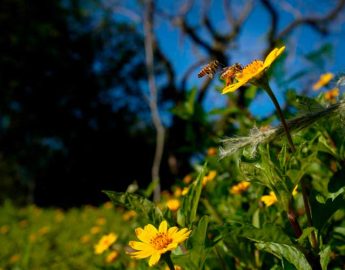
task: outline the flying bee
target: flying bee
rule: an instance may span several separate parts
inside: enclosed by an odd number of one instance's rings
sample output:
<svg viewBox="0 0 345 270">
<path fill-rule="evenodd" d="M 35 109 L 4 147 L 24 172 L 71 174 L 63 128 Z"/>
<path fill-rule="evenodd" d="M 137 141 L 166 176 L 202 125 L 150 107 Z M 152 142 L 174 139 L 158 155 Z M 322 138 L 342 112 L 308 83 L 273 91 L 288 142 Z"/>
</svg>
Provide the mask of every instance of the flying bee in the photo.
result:
<svg viewBox="0 0 345 270">
<path fill-rule="evenodd" d="M 234 78 L 237 73 L 242 71 L 243 67 L 238 63 L 236 63 L 228 67 L 224 68 L 222 74 L 220 75 L 220 79 L 225 80 L 227 86 L 233 82 Z"/>
<path fill-rule="evenodd" d="M 206 75 L 207 75 L 211 78 L 213 78 L 214 75 L 217 71 L 220 65 L 219 61 L 218 60 L 214 60 L 210 62 L 205 66 L 204 66 L 198 74 L 198 78 L 200 78 Z"/>
</svg>

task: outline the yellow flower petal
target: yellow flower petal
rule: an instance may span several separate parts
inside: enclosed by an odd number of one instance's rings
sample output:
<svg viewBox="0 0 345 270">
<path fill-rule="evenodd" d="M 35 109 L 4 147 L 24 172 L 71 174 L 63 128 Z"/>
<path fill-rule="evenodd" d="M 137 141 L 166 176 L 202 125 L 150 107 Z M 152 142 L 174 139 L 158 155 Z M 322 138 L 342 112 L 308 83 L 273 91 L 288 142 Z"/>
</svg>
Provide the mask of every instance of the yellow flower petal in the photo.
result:
<svg viewBox="0 0 345 270">
<path fill-rule="evenodd" d="M 278 49 L 279 48 L 276 48 L 270 52 L 268 56 L 265 59 L 263 67 L 266 68 L 270 66 L 275 60 L 277 58 L 282 54 L 285 49 L 285 46 L 282 47 Z"/>
<path fill-rule="evenodd" d="M 231 84 L 223 89 L 222 92 L 222 94 L 225 94 L 229 92 L 233 92 L 240 88 L 240 87 L 244 85 L 249 81 L 247 80 L 242 80 L 236 83 L 232 84 Z"/>
<path fill-rule="evenodd" d="M 130 241 L 129 245 L 134 251 L 127 254 L 136 259 L 142 259 L 150 257 L 149 262 L 149 266 L 155 265 L 159 260 L 161 255 L 169 251 L 173 250 L 177 248 L 179 244 L 186 240 L 189 236 L 191 232 L 186 228 L 179 230 L 175 227 L 168 228 L 167 220 L 166 222 L 165 220 L 160 223 L 158 230 L 151 224 L 146 225 L 143 229 L 138 227 L 135 231 L 137 236 L 141 242 L 137 241 Z"/>
<path fill-rule="evenodd" d="M 146 233 L 146 231 L 141 228 L 136 228 L 135 231 L 137 238 L 143 242 L 148 243 L 149 243 L 150 239 L 151 239 L 150 234 Z"/>
<path fill-rule="evenodd" d="M 260 60 L 255 60 L 253 61 L 245 67 L 243 68 L 241 72 L 236 73 L 235 79 L 233 84 L 228 85 L 223 89 L 222 94 L 235 91 L 239 88 L 247 83 L 252 82 L 261 78 L 266 69 L 270 67 L 273 62 L 282 54 L 285 49 L 285 46 L 282 47 L 273 49 L 268 55 L 264 61 L 264 62 Z"/>
<path fill-rule="evenodd" d="M 167 229 L 168 225 L 166 221 L 165 220 L 161 222 L 159 226 L 159 232 L 164 233 L 168 232 L 167 231 Z"/>
<path fill-rule="evenodd" d="M 154 253 L 149 260 L 149 265 L 150 267 L 156 264 L 157 264 L 157 263 L 159 260 L 161 255 L 158 253 Z"/>
<path fill-rule="evenodd" d="M 319 80 L 314 84 L 312 88 L 316 91 L 317 90 L 318 90 L 329 83 L 334 77 L 334 74 L 329 72 L 327 73 L 325 73 L 321 75 L 320 76 Z"/>
<path fill-rule="evenodd" d="M 144 229 L 145 233 L 150 234 L 148 235 L 153 236 L 157 234 L 158 232 L 158 230 L 151 224 L 149 224 L 145 226 Z"/>
</svg>

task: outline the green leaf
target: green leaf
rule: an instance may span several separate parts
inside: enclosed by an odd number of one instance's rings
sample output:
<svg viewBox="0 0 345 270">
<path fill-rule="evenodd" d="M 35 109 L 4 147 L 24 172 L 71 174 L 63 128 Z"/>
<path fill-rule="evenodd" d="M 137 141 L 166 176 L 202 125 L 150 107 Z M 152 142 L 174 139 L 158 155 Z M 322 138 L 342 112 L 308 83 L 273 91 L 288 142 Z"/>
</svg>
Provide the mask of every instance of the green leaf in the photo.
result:
<svg viewBox="0 0 345 270">
<path fill-rule="evenodd" d="M 133 210 L 147 222 L 152 223 L 157 226 L 163 220 L 163 216 L 161 210 L 152 202 L 144 197 L 140 195 L 126 192 L 103 191 L 110 199 L 113 203 L 115 205 L 124 207 L 130 210 Z"/>
<path fill-rule="evenodd" d="M 196 227 L 192 231 L 191 235 L 187 242 L 188 253 L 184 255 L 173 256 L 173 260 L 176 264 L 184 267 L 184 269 L 197 270 L 202 269 L 209 251 L 209 248 L 206 247 L 207 231 L 209 220 L 208 216 L 203 216 L 198 223 Z"/>
<path fill-rule="evenodd" d="M 240 227 L 229 226 L 225 230 L 229 234 L 234 234 L 239 237 L 243 237 L 255 242 L 258 249 L 263 250 L 272 254 L 281 259 L 285 258 L 288 262 L 294 265 L 297 269 L 306 270 L 312 270 L 304 255 L 296 246 L 294 246 L 289 236 L 284 233 L 282 229 L 274 225 L 267 225 L 263 228 L 258 229 L 250 225 L 243 225 Z M 226 233 L 223 232 L 224 241 L 226 239 Z"/>
<path fill-rule="evenodd" d="M 284 258 L 289 262 L 295 266 L 297 270 L 312 270 L 311 266 L 309 264 L 304 255 L 300 250 L 295 247 L 291 245 L 288 245 L 271 242 L 267 242 L 257 241 L 256 246 L 259 250 L 263 250 L 267 252 L 272 254 L 281 259 Z"/>
<path fill-rule="evenodd" d="M 320 231 L 322 231 L 322 230 L 328 221 L 335 212 L 339 209 L 345 209 L 345 187 L 343 187 L 334 193 L 330 193 L 327 197 L 322 197 L 321 195 L 317 195 L 316 200 L 311 200 L 312 206 L 313 225 Z"/>
<path fill-rule="evenodd" d="M 194 221 L 195 221 L 196 217 L 197 210 L 199 202 L 202 189 L 202 179 L 204 178 L 206 170 L 206 163 L 203 167 L 196 180 L 190 185 L 188 193 L 185 195 L 183 199 L 181 208 L 178 210 L 177 215 L 177 222 L 180 226 L 184 227 L 189 226 L 189 228 Z"/>
<path fill-rule="evenodd" d="M 331 249 L 331 247 L 330 246 L 326 246 L 320 251 L 319 256 L 320 254 L 320 261 L 322 269 L 323 270 L 327 270 L 327 267 L 330 261 Z"/>
<path fill-rule="evenodd" d="M 185 120 L 187 120 L 191 118 L 193 116 L 195 107 L 195 101 L 197 92 L 197 88 L 193 88 L 192 90 L 187 93 L 187 95 L 186 100 L 182 103 L 173 108 L 171 111 L 174 114 Z"/>
</svg>

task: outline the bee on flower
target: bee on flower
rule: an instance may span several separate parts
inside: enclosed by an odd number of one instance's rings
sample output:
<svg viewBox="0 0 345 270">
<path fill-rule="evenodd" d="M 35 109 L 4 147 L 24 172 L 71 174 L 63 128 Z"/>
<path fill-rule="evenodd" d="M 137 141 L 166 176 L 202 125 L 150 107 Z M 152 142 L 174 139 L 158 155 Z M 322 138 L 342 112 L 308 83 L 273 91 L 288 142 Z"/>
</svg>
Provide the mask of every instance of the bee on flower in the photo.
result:
<svg viewBox="0 0 345 270">
<path fill-rule="evenodd" d="M 235 91 L 246 84 L 251 83 L 255 85 L 262 86 L 266 89 L 267 87 L 266 83 L 264 76 L 266 71 L 278 57 L 282 54 L 286 47 L 284 46 L 280 48 L 276 48 L 270 52 L 264 61 L 258 60 L 253 61 L 242 69 L 238 68 L 237 72 L 232 76 L 231 83 L 225 86 L 222 92 L 224 94 Z"/>
</svg>

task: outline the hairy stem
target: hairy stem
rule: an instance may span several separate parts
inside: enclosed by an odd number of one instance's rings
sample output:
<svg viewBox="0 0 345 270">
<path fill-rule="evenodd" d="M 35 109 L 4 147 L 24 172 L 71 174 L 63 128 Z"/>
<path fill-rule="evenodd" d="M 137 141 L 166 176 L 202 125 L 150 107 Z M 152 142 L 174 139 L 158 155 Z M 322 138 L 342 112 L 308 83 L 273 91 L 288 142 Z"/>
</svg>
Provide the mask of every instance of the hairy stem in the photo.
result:
<svg viewBox="0 0 345 270">
<path fill-rule="evenodd" d="M 288 141 L 292 152 L 295 153 L 296 151 L 288 126 L 279 104 L 273 92 L 268 83 L 267 82 L 265 89 L 275 106 L 283 126 L 285 130 Z M 291 224 L 295 232 L 297 239 L 303 233 L 298 223 L 296 215 L 293 208 L 292 203 L 289 203 L 288 217 Z M 303 200 L 309 226 L 312 226 L 312 222 L 310 205 L 306 187 L 304 181 L 301 181 L 302 191 Z M 311 234 L 311 240 L 313 248 L 317 248 L 318 244 L 314 230 Z"/>
</svg>

